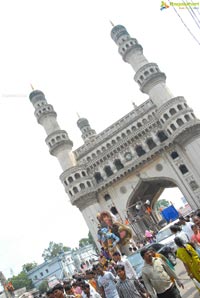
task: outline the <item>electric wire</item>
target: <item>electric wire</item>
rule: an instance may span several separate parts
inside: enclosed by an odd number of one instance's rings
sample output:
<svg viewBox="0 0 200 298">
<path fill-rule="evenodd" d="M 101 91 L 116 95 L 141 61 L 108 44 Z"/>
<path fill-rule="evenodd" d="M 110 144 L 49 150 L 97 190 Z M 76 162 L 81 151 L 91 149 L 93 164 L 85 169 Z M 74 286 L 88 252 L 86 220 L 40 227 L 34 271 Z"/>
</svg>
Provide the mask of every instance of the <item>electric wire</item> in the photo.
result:
<svg viewBox="0 0 200 298">
<path fill-rule="evenodd" d="M 182 3 L 184 3 L 187 10 L 191 16 L 198 28 L 200 29 L 200 21 L 196 15 L 193 8 L 189 5 L 188 6 L 188 2 L 183 0 L 182 1 Z"/>
<path fill-rule="evenodd" d="M 185 22 L 184 21 L 180 15 L 177 11 L 175 7 L 173 5 L 172 7 L 179 18 L 180 20 L 183 24 L 192 37 L 197 43 L 200 47 L 200 42 L 192 32 Z M 171 2 L 168 0 L 169 4 Z"/>
</svg>

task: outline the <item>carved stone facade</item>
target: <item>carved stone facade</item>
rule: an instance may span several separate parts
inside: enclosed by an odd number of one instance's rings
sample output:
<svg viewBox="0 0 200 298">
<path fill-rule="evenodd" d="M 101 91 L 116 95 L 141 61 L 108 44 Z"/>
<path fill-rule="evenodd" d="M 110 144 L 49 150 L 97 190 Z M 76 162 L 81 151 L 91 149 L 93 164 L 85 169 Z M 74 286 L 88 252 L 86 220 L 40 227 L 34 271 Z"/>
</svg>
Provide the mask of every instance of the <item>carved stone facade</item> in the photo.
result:
<svg viewBox="0 0 200 298">
<path fill-rule="evenodd" d="M 96 218 L 97 213 L 103 210 L 112 210 L 116 208 L 120 219 L 124 220 L 128 216 L 132 221 L 138 214 L 135 207 L 138 202 L 144 203 L 148 199 L 153 209 L 156 202 L 165 187 L 178 187 L 181 191 L 193 209 L 200 207 L 200 122 L 195 116 L 192 110 L 187 104 L 183 96 L 174 97 L 165 84 L 166 76 L 159 68 L 156 63 L 149 63 L 143 54 L 142 46 L 134 39 L 130 37 L 127 31 L 122 25 L 112 28 L 111 36 L 117 45 L 124 61 L 130 64 L 136 73 L 134 79 L 139 85 L 141 92 L 149 94 L 149 99 L 139 106 L 135 106 L 132 111 L 98 134 L 91 128 L 87 119 L 80 118 L 77 124 L 81 131 L 84 144 L 72 153 L 72 144 L 66 132 L 60 129 L 56 121 L 56 115 L 52 106 L 48 104 L 43 93 L 39 91 L 33 91 L 29 97 L 36 110 L 35 114 L 39 123 L 43 125 L 47 134 L 46 141 L 50 149 L 50 153 L 57 157 L 63 170 L 60 178 L 66 192 L 69 196 L 72 204 L 79 208 L 95 240 L 98 222 Z M 142 231 L 148 226 L 157 221 L 156 214 L 151 217 L 145 216 L 134 228 L 136 233 Z"/>
</svg>

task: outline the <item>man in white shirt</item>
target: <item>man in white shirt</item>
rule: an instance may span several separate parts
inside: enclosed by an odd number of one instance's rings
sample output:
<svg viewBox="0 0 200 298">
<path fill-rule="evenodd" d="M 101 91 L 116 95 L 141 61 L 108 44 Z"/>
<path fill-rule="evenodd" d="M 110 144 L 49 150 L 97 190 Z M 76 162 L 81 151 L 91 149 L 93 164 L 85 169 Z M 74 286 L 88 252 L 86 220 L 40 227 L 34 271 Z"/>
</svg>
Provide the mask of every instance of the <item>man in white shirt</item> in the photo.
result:
<svg viewBox="0 0 200 298">
<path fill-rule="evenodd" d="M 128 279 L 137 279 L 137 275 L 134 269 L 131 264 L 128 260 L 129 259 L 122 259 L 122 258 L 121 254 L 117 251 L 113 253 L 113 259 L 117 265 L 123 265 L 125 269 L 126 277 L 127 275 Z"/>
<path fill-rule="evenodd" d="M 188 236 L 189 240 L 190 240 L 193 234 L 194 234 L 191 228 L 192 224 L 193 225 L 195 224 L 191 222 L 185 222 L 187 221 L 183 218 L 185 217 L 180 216 L 182 217 L 179 217 L 179 221 L 181 225 L 182 231 Z"/>
<path fill-rule="evenodd" d="M 101 298 L 100 294 L 95 291 L 95 290 L 91 288 L 89 284 L 84 284 L 84 287 L 83 285 L 82 289 L 85 295 L 84 297 L 89 298 Z M 83 298 L 83 295 L 82 296 Z"/>
</svg>

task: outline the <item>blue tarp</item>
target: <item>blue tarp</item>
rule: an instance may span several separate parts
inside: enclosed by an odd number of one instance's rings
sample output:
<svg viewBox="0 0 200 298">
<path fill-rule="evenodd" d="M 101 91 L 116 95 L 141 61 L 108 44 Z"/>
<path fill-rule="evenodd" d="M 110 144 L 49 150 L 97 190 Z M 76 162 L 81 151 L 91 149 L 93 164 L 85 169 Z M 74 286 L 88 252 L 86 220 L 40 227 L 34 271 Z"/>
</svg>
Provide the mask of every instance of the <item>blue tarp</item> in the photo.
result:
<svg viewBox="0 0 200 298">
<path fill-rule="evenodd" d="M 173 205 L 170 205 L 170 206 L 166 208 L 161 211 L 161 214 L 163 217 L 167 222 L 168 223 L 173 221 L 179 218 L 179 214 L 178 212 Z"/>
</svg>

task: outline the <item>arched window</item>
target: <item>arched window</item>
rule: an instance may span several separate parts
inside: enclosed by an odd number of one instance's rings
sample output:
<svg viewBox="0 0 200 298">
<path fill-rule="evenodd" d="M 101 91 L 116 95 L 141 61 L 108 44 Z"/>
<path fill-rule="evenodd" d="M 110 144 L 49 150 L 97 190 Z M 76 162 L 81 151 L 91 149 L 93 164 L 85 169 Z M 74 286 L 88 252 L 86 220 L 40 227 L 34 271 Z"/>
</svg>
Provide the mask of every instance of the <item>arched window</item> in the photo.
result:
<svg viewBox="0 0 200 298">
<path fill-rule="evenodd" d="M 80 174 L 78 173 L 77 173 L 74 175 L 75 179 L 79 179 L 80 178 Z"/>
<path fill-rule="evenodd" d="M 72 196 L 72 192 L 70 190 L 69 192 L 70 196 Z"/>
<path fill-rule="evenodd" d="M 173 108 L 172 107 L 169 111 L 170 114 L 172 115 L 176 114 L 176 110 Z"/>
<path fill-rule="evenodd" d="M 96 154 L 94 153 L 92 153 L 92 158 L 95 158 L 96 156 Z"/>
<path fill-rule="evenodd" d="M 178 153 L 175 151 L 174 150 L 171 154 L 172 159 L 175 159 L 179 157 Z"/>
<path fill-rule="evenodd" d="M 111 141 L 112 145 L 115 145 L 117 143 L 115 142 L 117 141 L 113 140 Z"/>
<path fill-rule="evenodd" d="M 178 119 L 176 120 L 178 121 L 176 121 L 179 126 L 182 126 L 184 123 L 182 119 L 180 118 Z"/>
<path fill-rule="evenodd" d="M 122 133 L 121 137 L 124 138 L 126 137 L 126 134 L 124 133 Z"/>
<path fill-rule="evenodd" d="M 114 164 L 117 170 L 119 170 L 123 168 L 124 168 L 124 166 L 121 162 L 120 159 L 116 159 L 114 162 Z"/>
<path fill-rule="evenodd" d="M 190 121 L 191 120 L 189 115 L 187 114 L 183 117 L 187 120 L 185 121 Z"/>
<path fill-rule="evenodd" d="M 192 117 L 195 118 L 195 117 L 194 113 L 191 113 Z"/>
<path fill-rule="evenodd" d="M 173 124 L 171 124 L 170 127 L 174 132 L 176 130 L 176 126 Z"/>
<path fill-rule="evenodd" d="M 90 187 L 91 187 L 91 184 L 88 180 L 87 182 L 87 186 Z"/>
<path fill-rule="evenodd" d="M 168 138 L 164 131 L 161 131 L 157 133 L 158 139 L 159 137 L 160 142 L 163 142 L 168 139 Z"/>
<path fill-rule="evenodd" d="M 91 161 L 91 157 L 88 156 L 87 159 L 88 162 Z"/>
<path fill-rule="evenodd" d="M 144 73 L 145 76 L 149 75 L 149 73 L 150 72 L 146 71 Z"/>
<path fill-rule="evenodd" d="M 78 193 L 78 188 L 77 187 L 73 187 L 73 190 L 74 194 Z"/>
<path fill-rule="evenodd" d="M 101 176 L 100 172 L 96 172 L 94 175 L 94 177 L 97 183 L 99 183 L 103 181 L 103 177 Z"/>
<path fill-rule="evenodd" d="M 112 206 L 110 210 L 113 215 L 117 215 L 118 213 L 118 212 L 115 206 L 113 206 L 113 208 Z"/>
<path fill-rule="evenodd" d="M 86 175 L 85 171 L 82 171 L 82 176 L 85 177 Z"/>
<path fill-rule="evenodd" d="M 171 132 L 168 128 L 167 131 L 170 136 L 171 134 Z"/>
<path fill-rule="evenodd" d="M 152 120 L 154 118 L 150 115 L 148 115 L 148 120 Z"/>
<path fill-rule="evenodd" d="M 96 153 L 97 153 L 97 155 L 101 153 L 100 149 L 99 151 L 98 149 Z"/>
<path fill-rule="evenodd" d="M 118 141 L 120 141 L 121 139 L 118 135 L 116 139 Z"/>
<path fill-rule="evenodd" d="M 186 109 L 188 106 L 185 102 L 184 105 Z"/>
<path fill-rule="evenodd" d="M 64 183 L 67 187 L 68 185 L 68 184 L 66 180 L 64 180 Z"/>
<path fill-rule="evenodd" d="M 126 132 L 128 135 L 132 133 L 130 132 L 132 131 L 128 130 Z"/>
<path fill-rule="evenodd" d="M 182 104 L 181 106 L 180 104 L 177 106 L 178 110 L 183 110 Z"/>
<path fill-rule="evenodd" d="M 140 127 L 142 127 L 142 125 L 139 121 L 137 124 L 138 129 Z"/>
<path fill-rule="evenodd" d="M 107 150 L 106 149 L 104 146 L 100 149 L 103 151 Z"/>
<path fill-rule="evenodd" d="M 179 166 L 179 168 L 182 174 L 184 174 L 188 172 L 189 172 L 188 168 L 183 164 Z"/>
<path fill-rule="evenodd" d="M 168 114 L 165 113 L 163 116 L 165 120 L 168 120 L 169 118 Z"/>
<path fill-rule="evenodd" d="M 111 199 L 111 196 L 109 194 L 105 194 L 104 197 L 105 201 L 107 201 Z"/>
<path fill-rule="evenodd" d="M 142 121 L 143 124 L 146 124 L 147 122 L 148 121 L 144 118 Z"/>
<path fill-rule="evenodd" d="M 105 165 L 104 170 L 107 176 L 108 177 L 114 174 L 113 173 L 113 172 L 110 166 L 106 166 Z"/>
<path fill-rule="evenodd" d="M 163 123 L 164 123 L 164 121 L 161 117 L 160 121 Z"/>
<path fill-rule="evenodd" d="M 143 150 L 142 145 L 141 147 L 140 145 L 136 147 L 135 150 L 136 152 L 139 157 L 145 154 L 146 153 L 144 149 Z"/>
<path fill-rule="evenodd" d="M 79 185 L 81 190 L 84 190 L 85 189 L 85 185 L 86 184 L 82 183 Z"/>
<path fill-rule="evenodd" d="M 70 176 L 69 178 L 68 176 L 68 181 L 69 183 L 73 182 L 73 178 Z"/>
<path fill-rule="evenodd" d="M 146 142 L 150 150 L 156 147 L 157 146 L 153 139 L 152 138 L 148 138 Z"/>
<path fill-rule="evenodd" d="M 106 145 L 107 148 L 111 147 L 111 145 L 112 144 L 108 143 Z"/>
<path fill-rule="evenodd" d="M 134 131 L 137 129 L 135 128 L 137 127 L 133 126 L 130 128 Z"/>
</svg>

